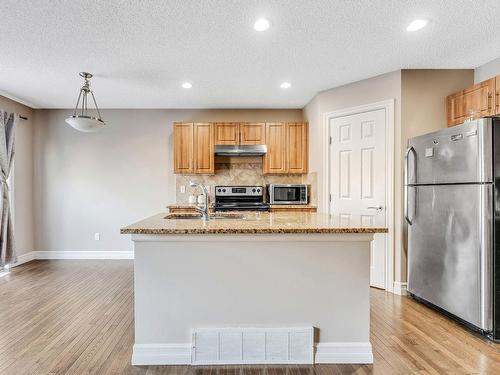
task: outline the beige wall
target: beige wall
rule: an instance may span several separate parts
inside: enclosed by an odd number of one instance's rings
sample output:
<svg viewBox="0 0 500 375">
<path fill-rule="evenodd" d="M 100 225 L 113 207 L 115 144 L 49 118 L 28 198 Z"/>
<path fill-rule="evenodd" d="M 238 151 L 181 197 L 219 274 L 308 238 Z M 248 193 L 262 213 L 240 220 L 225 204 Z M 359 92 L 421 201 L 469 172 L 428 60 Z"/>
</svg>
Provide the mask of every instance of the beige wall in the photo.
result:
<svg viewBox="0 0 500 375">
<path fill-rule="evenodd" d="M 446 128 L 446 96 L 450 94 L 473 84 L 474 76 L 474 70 L 470 69 L 438 70 L 428 69 L 421 69 L 417 70 L 402 70 L 402 95 L 401 120 L 402 126 L 405 130 L 403 136 L 405 145 L 407 139 L 416 136 L 444 128 Z"/>
<path fill-rule="evenodd" d="M 493 77 L 497 75 L 500 75 L 500 57 L 498 58 L 493 60 L 476 68 L 474 71 L 474 82 L 477 83 Z"/>
<path fill-rule="evenodd" d="M 474 70 L 470 69 L 443 70 L 439 69 L 420 69 L 416 70 L 402 70 L 401 75 L 401 142 L 404 152 L 408 139 L 423 134 L 442 129 L 447 127 L 446 116 L 446 96 L 450 94 L 473 84 L 474 76 Z M 405 281 L 407 277 L 407 256 L 406 225 L 403 220 L 402 235 L 400 245 L 395 247 L 402 250 L 395 253 L 395 268 L 397 277 L 395 281 Z M 402 197 L 397 205 L 402 213 L 403 202 Z M 403 154 L 400 154 L 400 159 L 403 160 Z"/>
<path fill-rule="evenodd" d="M 33 162 L 32 139 L 32 127 L 33 112 L 30 108 L 0 95 L 0 108 L 7 111 L 17 113 L 28 118 L 28 120 L 19 120 L 15 133 L 16 141 L 15 150 L 14 179 L 14 223 L 17 253 L 21 255 L 34 250 L 34 245 L 33 196 Z"/>
<path fill-rule="evenodd" d="M 102 116 L 109 125 L 98 133 L 80 133 L 65 124 L 64 120 L 72 110 L 35 110 L 35 129 L 34 133 L 35 157 L 35 181 L 36 222 L 35 239 L 37 250 L 48 251 L 116 251 L 132 250 L 132 244 L 129 237 L 118 234 L 120 228 L 140 219 L 165 210 L 165 206 L 175 202 L 175 181 L 172 163 L 172 121 L 302 121 L 302 110 L 159 110 L 155 109 L 133 110 L 102 110 Z M 94 232 L 101 232 L 101 241 L 94 241 Z"/>
</svg>

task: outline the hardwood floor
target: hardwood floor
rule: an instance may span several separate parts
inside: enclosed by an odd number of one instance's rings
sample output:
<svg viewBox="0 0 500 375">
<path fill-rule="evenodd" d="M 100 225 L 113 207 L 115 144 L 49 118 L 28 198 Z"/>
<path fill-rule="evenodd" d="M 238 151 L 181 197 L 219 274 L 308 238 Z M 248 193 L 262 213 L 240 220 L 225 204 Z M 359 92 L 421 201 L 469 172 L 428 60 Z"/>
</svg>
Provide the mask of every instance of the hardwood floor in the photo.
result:
<svg viewBox="0 0 500 375">
<path fill-rule="evenodd" d="M 36 261 L 14 268 L 9 275 L 0 278 L 0 318 L 3 326 L 0 332 L 0 374 L 119 374 L 220 375 L 301 375 L 362 374 L 500 374 L 500 345 L 492 343 L 468 331 L 457 324 L 408 298 L 395 296 L 373 288 L 371 295 L 371 338 L 375 359 L 373 365 L 249 366 L 194 367 L 186 366 L 151 366 L 131 367 L 130 362 L 133 339 L 133 261 L 66 261 Z"/>
</svg>

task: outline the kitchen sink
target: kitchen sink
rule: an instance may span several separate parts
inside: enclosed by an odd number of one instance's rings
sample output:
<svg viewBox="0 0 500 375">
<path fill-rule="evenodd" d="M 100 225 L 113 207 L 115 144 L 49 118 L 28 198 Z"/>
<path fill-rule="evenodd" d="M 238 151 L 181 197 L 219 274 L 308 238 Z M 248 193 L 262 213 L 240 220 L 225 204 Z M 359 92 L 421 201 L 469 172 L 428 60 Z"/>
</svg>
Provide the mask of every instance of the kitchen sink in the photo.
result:
<svg viewBox="0 0 500 375">
<path fill-rule="evenodd" d="M 169 213 L 164 219 L 186 219 L 197 220 L 202 219 L 202 215 L 199 213 Z M 215 219 L 235 219 L 244 220 L 245 218 L 244 214 L 234 213 L 212 213 L 208 216 L 210 220 Z"/>
<path fill-rule="evenodd" d="M 213 213 L 215 214 L 210 214 L 210 219 L 245 219 L 245 217 L 243 214 L 235 213 Z"/>
</svg>

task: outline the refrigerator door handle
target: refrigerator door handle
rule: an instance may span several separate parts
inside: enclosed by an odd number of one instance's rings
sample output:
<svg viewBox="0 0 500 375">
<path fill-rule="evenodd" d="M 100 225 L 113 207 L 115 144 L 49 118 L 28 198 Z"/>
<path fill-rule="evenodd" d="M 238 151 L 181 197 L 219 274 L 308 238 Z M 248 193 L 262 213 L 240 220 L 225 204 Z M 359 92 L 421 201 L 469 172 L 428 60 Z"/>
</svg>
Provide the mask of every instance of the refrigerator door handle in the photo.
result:
<svg viewBox="0 0 500 375">
<path fill-rule="evenodd" d="M 409 198 L 408 189 L 409 189 L 408 182 L 408 169 L 409 153 L 413 151 L 414 152 L 415 152 L 414 148 L 411 146 L 406 150 L 405 157 L 404 179 L 405 188 L 404 193 L 405 193 L 404 202 L 404 211 L 405 219 L 409 225 L 413 225 L 413 218 L 411 219 L 409 218 L 408 211 L 408 196 Z M 416 172 L 415 175 L 416 177 Z"/>
</svg>

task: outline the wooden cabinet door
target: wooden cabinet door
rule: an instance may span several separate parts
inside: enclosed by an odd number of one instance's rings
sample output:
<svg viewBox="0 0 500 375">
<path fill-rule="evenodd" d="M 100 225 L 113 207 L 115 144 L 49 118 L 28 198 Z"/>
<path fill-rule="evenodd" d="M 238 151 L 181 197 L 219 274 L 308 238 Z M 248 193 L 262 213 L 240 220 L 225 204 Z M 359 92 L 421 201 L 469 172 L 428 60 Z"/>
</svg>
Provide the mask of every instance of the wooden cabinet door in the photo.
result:
<svg viewBox="0 0 500 375">
<path fill-rule="evenodd" d="M 266 131 L 265 123 L 240 123 L 239 129 L 240 135 L 240 144 L 245 145 L 264 144 L 266 143 L 265 139 L 265 135 Z"/>
<path fill-rule="evenodd" d="M 463 90 L 463 105 L 465 118 L 471 117 L 476 118 L 493 115 L 495 111 L 494 106 L 495 79 L 493 78 L 479 83 Z"/>
<path fill-rule="evenodd" d="M 264 157 L 263 164 L 264 173 L 269 174 L 273 174 L 286 173 L 285 147 L 286 135 L 286 123 L 266 123 L 266 135 L 267 152 Z"/>
<path fill-rule="evenodd" d="M 194 125 L 190 122 L 174 122 L 173 126 L 174 148 L 174 173 L 183 174 L 193 173 L 194 169 L 193 156 L 193 134 Z"/>
<path fill-rule="evenodd" d="M 495 77 L 495 115 L 500 115 L 500 75 Z"/>
<path fill-rule="evenodd" d="M 194 173 L 201 174 L 214 174 L 215 169 L 214 166 L 214 128 L 212 123 L 194 123 L 194 139 L 193 143 L 194 151 Z"/>
<path fill-rule="evenodd" d="M 463 101 L 463 91 L 461 91 L 456 93 L 452 94 L 447 97 L 447 123 L 448 127 L 456 125 L 463 123 L 465 118 L 464 114 Z"/>
<path fill-rule="evenodd" d="M 287 123 L 286 130 L 286 136 L 287 160 L 286 167 L 288 173 L 307 173 L 308 169 L 308 123 L 296 122 L 291 123 Z"/>
<path fill-rule="evenodd" d="M 215 123 L 215 144 L 222 145 L 235 145 L 239 144 L 240 135 L 239 134 L 239 123 Z"/>
</svg>

